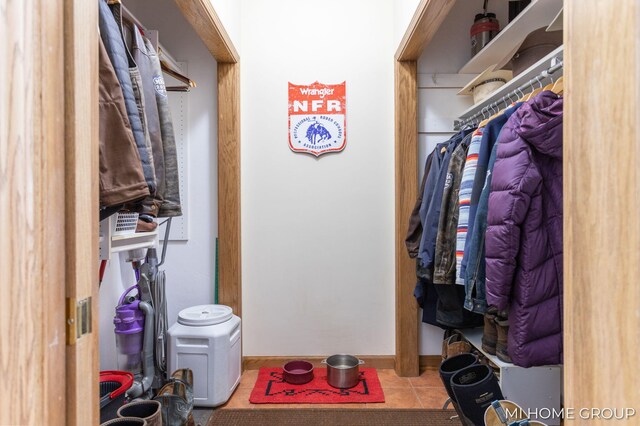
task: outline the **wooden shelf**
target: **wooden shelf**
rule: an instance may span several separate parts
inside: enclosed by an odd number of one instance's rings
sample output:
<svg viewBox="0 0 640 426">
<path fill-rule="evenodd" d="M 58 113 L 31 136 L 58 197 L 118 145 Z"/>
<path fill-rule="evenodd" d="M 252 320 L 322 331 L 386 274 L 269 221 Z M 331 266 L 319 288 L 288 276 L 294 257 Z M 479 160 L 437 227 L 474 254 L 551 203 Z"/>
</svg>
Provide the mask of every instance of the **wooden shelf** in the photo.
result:
<svg viewBox="0 0 640 426">
<path fill-rule="evenodd" d="M 548 26 L 556 17 L 562 8 L 563 4 L 563 0 L 534 0 L 488 44 L 462 67 L 459 71 L 460 74 L 479 74 L 494 65 L 496 70 L 502 68 L 513 56 L 524 40 L 531 32 L 539 28 Z"/>
</svg>

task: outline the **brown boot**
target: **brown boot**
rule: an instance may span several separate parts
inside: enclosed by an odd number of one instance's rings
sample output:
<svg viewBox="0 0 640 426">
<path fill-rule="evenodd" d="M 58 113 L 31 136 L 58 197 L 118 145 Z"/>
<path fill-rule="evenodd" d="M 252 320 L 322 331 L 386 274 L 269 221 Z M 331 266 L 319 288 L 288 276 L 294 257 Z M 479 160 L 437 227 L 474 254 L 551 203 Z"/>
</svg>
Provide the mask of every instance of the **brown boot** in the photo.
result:
<svg viewBox="0 0 640 426">
<path fill-rule="evenodd" d="M 143 401 L 134 401 L 119 408 L 117 413 L 118 417 L 124 418 L 125 417 L 132 417 L 144 419 L 149 426 L 163 426 L 162 417 L 161 406 L 160 402 L 151 400 L 145 400 Z"/>
<path fill-rule="evenodd" d="M 498 337 L 497 331 L 497 327 L 495 322 L 496 316 L 496 309 L 493 307 L 489 307 L 487 311 L 484 315 L 484 326 L 482 340 L 482 349 L 486 352 L 492 355 L 496 355 L 496 349 Z"/>
<path fill-rule="evenodd" d="M 179 381 L 185 385 L 185 393 L 187 401 L 189 408 L 189 416 L 187 422 L 187 426 L 195 426 L 195 422 L 192 415 L 194 403 L 193 384 L 194 384 L 193 373 L 191 369 L 187 368 L 183 368 L 177 370 L 172 373 L 170 380 Z"/>
<path fill-rule="evenodd" d="M 463 337 L 461 334 L 454 334 L 443 342 L 443 358 L 445 359 L 459 354 L 471 352 L 472 347 Z"/>
<path fill-rule="evenodd" d="M 191 410 L 187 401 L 185 384 L 179 381 L 174 381 L 168 383 L 161 388 L 154 400 L 160 402 L 162 406 L 161 410 L 162 414 L 163 424 L 167 426 L 183 426 L 191 424 L 193 422 Z"/>
<path fill-rule="evenodd" d="M 507 318 L 501 317 L 496 316 L 495 322 L 497 326 L 497 337 L 496 354 L 499 359 L 504 362 L 513 363 L 508 353 L 508 337 L 509 323 Z"/>
</svg>

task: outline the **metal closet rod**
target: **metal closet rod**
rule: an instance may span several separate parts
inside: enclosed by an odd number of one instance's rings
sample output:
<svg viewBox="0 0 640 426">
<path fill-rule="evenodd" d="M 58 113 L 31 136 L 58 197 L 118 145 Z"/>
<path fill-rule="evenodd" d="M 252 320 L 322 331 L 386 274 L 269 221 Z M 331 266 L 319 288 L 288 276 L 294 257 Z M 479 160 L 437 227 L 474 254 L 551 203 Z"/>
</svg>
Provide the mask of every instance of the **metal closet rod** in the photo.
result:
<svg viewBox="0 0 640 426">
<path fill-rule="evenodd" d="M 471 116 L 463 120 L 457 120 L 454 125 L 454 130 L 458 131 L 466 127 L 479 121 L 480 117 L 485 117 L 486 112 L 491 116 L 490 111 L 494 109 L 499 109 L 500 103 L 507 105 L 514 101 L 510 98 L 515 95 L 517 100 L 525 94 L 525 90 L 532 89 L 534 84 L 538 83 L 540 84 L 544 79 L 549 77 L 554 73 L 563 68 L 563 60 L 559 60 L 557 62 L 527 82 L 509 92 L 508 93 L 492 103 L 488 104 L 479 111 Z"/>
</svg>

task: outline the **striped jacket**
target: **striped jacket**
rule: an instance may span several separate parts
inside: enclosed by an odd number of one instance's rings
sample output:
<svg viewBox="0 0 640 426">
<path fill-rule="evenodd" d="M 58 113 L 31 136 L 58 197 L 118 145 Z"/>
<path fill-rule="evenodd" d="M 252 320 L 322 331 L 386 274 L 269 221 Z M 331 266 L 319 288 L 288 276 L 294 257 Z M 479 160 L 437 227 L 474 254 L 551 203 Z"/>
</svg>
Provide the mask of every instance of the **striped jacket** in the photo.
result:
<svg viewBox="0 0 640 426">
<path fill-rule="evenodd" d="M 464 285 L 464 276 L 460 277 L 461 266 L 467 234 L 469 219 L 469 210 L 479 151 L 483 133 L 484 127 L 479 127 L 473 134 L 468 150 L 459 192 L 459 211 L 456 242 L 456 284 Z"/>
</svg>

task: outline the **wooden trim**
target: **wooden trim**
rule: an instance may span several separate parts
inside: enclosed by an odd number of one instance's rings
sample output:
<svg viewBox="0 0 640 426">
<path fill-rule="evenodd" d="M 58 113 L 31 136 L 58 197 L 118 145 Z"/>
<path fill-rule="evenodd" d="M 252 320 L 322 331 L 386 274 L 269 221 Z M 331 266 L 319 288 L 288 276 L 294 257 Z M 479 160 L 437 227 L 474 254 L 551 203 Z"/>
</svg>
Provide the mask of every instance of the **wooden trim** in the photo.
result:
<svg viewBox="0 0 640 426">
<path fill-rule="evenodd" d="M 640 98 L 638 90 L 640 70 L 639 4 L 633 0 L 614 2 L 587 0 L 578 2 L 565 1 L 564 17 L 565 39 L 564 66 L 564 233 L 564 407 L 636 407 L 640 397 L 640 388 L 633 373 L 637 368 L 637 349 L 640 345 L 640 318 L 637 314 L 640 308 L 640 287 L 636 282 L 640 272 L 640 168 Z"/>
<path fill-rule="evenodd" d="M 66 297 L 77 301 L 90 297 L 92 302 L 92 332 L 79 338 L 75 343 L 67 346 L 66 359 L 67 425 L 97 424 L 99 419 L 98 404 L 88 402 L 98 400 L 99 362 L 98 339 L 99 316 L 98 307 L 98 210 L 99 206 L 98 183 L 98 124 L 98 34 L 96 26 L 98 19 L 98 3 L 81 0 L 65 0 L 65 44 L 64 48 L 65 70 L 65 129 L 66 177 L 65 181 L 66 201 Z"/>
<path fill-rule="evenodd" d="M 219 303 L 230 306 L 237 315 L 241 315 L 242 294 L 241 283 L 241 238 L 240 161 L 240 64 L 218 63 L 218 70 L 218 224 L 219 246 Z"/>
<path fill-rule="evenodd" d="M 235 63 L 239 62 L 239 55 L 221 21 L 214 9 L 210 0 L 175 0 L 180 10 L 202 40 L 212 55 L 218 63 Z"/>
<path fill-rule="evenodd" d="M 432 369 L 438 370 L 442 361 L 442 355 L 420 355 L 419 358 L 419 362 L 420 372 L 423 372 L 427 370 L 434 370 Z"/>
<path fill-rule="evenodd" d="M 418 308 L 413 293 L 416 278 L 415 273 L 415 262 L 407 254 L 405 244 L 405 235 L 408 228 L 408 222 L 418 193 L 417 92 L 417 61 L 395 61 L 395 236 L 396 292 L 396 373 L 400 376 L 419 376 L 418 347 Z"/>
<path fill-rule="evenodd" d="M 296 356 L 284 357 L 248 356 L 243 358 L 243 370 L 256 370 L 264 367 L 268 368 L 281 367 L 287 362 L 292 360 L 301 359 L 311 362 L 316 368 L 323 367 L 321 363 L 326 357 L 312 356 Z M 390 369 L 394 368 L 395 361 L 395 357 L 393 356 L 362 355 L 357 357 L 365 362 L 364 366 L 381 369 Z"/>
<path fill-rule="evenodd" d="M 0 401 L 0 424 L 66 424 L 64 383 L 65 375 L 65 318 L 64 313 L 65 249 L 64 149 L 64 121 L 61 116 L 64 110 L 63 17 L 63 1 L 7 0 L 0 6 L 0 73 L 3 77 L 0 99 L 0 246 L 0 288 L 4 305 L 0 313 L 0 360 L 4 387 Z"/>
<path fill-rule="evenodd" d="M 420 56 L 435 34 L 457 0 L 421 0 L 413 17 L 396 52 L 396 60 L 401 61 L 416 61 Z"/>
</svg>

